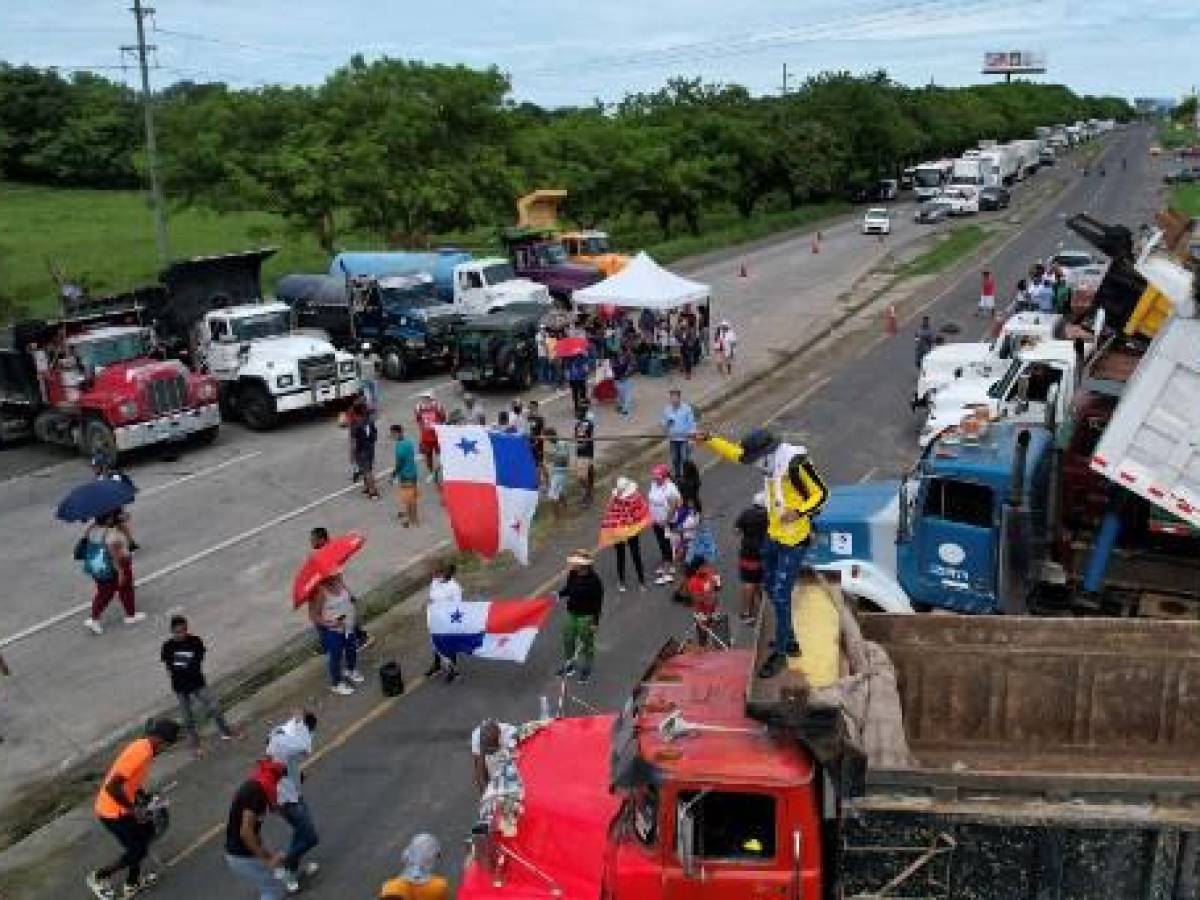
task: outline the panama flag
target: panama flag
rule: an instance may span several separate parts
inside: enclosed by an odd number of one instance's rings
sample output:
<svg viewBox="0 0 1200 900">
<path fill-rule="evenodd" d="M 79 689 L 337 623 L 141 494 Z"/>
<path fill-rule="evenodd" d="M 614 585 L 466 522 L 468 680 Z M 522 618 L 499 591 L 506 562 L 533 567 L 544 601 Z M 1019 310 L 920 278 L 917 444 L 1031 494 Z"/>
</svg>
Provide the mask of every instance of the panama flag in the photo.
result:
<svg viewBox="0 0 1200 900">
<path fill-rule="evenodd" d="M 442 494 L 458 549 L 476 552 L 489 560 L 505 549 L 511 551 L 521 564 L 527 564 L 529 533 L 538 500 L 538 477 L 529 440 L 521 435 L 496 433 L 481 427 L 441 426 L 437 427 L 443 473 Z"/>
<path fill-rule="evenodd" d="M 434 646 L 438 653 L 448 657 L 464 654 L 490 659 L 524 663 L 539 630 L 555 604 L 551 598 L 431 603 L 427 610 L 428 627 Z"/>
</svg>

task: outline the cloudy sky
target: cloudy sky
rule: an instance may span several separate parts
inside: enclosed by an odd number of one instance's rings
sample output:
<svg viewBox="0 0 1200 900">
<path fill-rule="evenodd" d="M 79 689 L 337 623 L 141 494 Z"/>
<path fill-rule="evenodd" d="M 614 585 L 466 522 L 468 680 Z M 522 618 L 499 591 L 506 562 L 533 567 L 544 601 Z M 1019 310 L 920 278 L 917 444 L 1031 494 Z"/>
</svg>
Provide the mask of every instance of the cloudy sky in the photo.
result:
<svg viewBox="0 0 1200 900">
<path fill-rule="evenodd" d="M 512 75 L 515 98 L 552 106 L 616 100 L 630 91 L 652 88 L 676 74 L 747 85 L 755 94 L 781 90 L 783 64 L 798 79 L 828 69 L 863 71 L 884 68 L 903 83 L 963 84 L 978 80 L 982 54 L 988 50 L 1034 50 L 1047 55 L 1051 78 L 1086 92 L 1173 97 L 1200 82 L 1200 0 L 842 0 L 507 0 L 390 0 L 148 0 L 156 9 L 147 40 L 157 45 L 156 85 L 180 79 L 221 80 L 245 87 L 268 83 L 316 83 L 354 52 L 483 66 L 494 64 Z M 119 47 L 134 40 L 131 0 L 3 0 L 0 7 L 0 61 L 92 69 L 133 82 L 133 71 L 122 72 Z"/>
</svg>

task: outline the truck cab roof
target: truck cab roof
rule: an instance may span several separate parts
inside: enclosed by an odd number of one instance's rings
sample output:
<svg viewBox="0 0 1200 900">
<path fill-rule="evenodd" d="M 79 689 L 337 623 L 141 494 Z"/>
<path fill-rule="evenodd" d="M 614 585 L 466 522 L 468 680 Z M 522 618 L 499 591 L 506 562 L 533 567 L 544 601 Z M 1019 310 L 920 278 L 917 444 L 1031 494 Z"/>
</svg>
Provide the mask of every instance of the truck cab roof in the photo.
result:
<svg viewBox="0 0 1200 900">
<path fill-rule="evenodd" d="M 257 303 L 247 303 L 215 309 L 208 313 L 208 317 L 232 319 L 280 312 L 290 313 L 291 309 L 287 304 L 277 301 L 265 301 Z"/>
<path fill-rule="evenodd" d="M 945 435 L 933 444 L 921 463 L 928 473 L 942 477 L 1007 487 L 1011 478 L 1019 434 L 1026 431 L 1031 435 L 1027 460 L 1035 461 L 1046 455 L 1053 436 L 1045 429 L 1014 422 L 998 422 L 992 424 L 981 437 L 968 440 L 955 435 Z M 1030 463 L 1026 466 L 1025 479 L 1028 488 L 1034 466 Z"/>
</svg>

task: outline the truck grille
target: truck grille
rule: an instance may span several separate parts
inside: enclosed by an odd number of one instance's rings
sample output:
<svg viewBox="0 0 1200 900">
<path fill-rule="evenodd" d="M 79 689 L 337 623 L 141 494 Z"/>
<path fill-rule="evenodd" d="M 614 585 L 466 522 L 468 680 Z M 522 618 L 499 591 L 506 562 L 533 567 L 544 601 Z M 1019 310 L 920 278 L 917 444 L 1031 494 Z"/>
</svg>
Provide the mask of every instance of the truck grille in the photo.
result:
<svg viewBox="0 0 1200 900">
<path fill-rule="evenodd" d="M 181 375 L 153 379 L 148 382 L 148 392 L 151 409 L 155 415 L 163 415 L 179 411 L 187 406 L 187 395 L 185 378 Z"/>
<path fill-rule="evenodd" d="M 330 353 L 303 358 L 299 361 L 298 366 L 301 386 L 308 386 L 317 381 L 336 381 L 337 369 L 336 360 L 334 354 Z"/>
</svg>

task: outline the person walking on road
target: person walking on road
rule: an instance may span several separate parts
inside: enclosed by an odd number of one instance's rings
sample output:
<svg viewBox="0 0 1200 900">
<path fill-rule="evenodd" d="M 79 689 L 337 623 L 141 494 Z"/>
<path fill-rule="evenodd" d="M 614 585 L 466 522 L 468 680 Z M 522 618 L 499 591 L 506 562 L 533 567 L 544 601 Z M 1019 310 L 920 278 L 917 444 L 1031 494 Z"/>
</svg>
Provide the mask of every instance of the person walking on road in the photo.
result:
<svg viewBox="0 0 1200 900">
<path fill-rule="evenodd" d="M 357 669 L 358 643 L 356 636 L 356 612 L 353 599 L 339 574 L 322 580 L 315 596 L 308 604 L 308 615 L 326 655 L 332 693 L 344 696 L 353 693 L 355 684 L 361 684 L 366 680 Z"/>
<path fill-rule="evenodd" d="M 618 352 L 613 363 L 613 371 L 617 394 L 616 409 L 619 414 L 627 416 L 631 415 L 633 411 L 633 377 L 637 366 L 633 351 L 627 346 L 623 346 Z"/>
<path fill-rule="evenodd" d="M 511 751 L 516 744 L 517 730 L 515 726 L 492 719 L 487 719 L 474 729 L 471 736 L 471 748 L 473 767 L 473 780 L 479 794 L 483 795 L 489 782 L 498 773 L 501 760 L 500 751 Z"/>
<path fill-rule="evenodd" d="M 392 483 L 396 485 L 396 496 L 399 507 L 398 515 L 404 527 L 419 526 L 419 475 L 416 459 L 416 451 L 411 440 L 406 437 L 402 425 L 397 423 L 390 426 L 390 433 L 394 440 L 394 462 L 391 478 Z"/>
<path fill-rule="evenodd" d="M 924 359 L 933 348 L 935 341 L 935 334 L 931 325 L 930 316 L 923 316 L 915 335 L 915 363 L 918 371 L 921 367 Z"/>
<path fill-rule="evenodd" d="M 94 804 L 94 814 L 121 846 L 122 854 L 117 860 L 90 873 L 86 879 L 87 886 L 101 900 L 132 897 L 140 891 L 153 886 L 159 878 L 152 873 L 142 874 L 141 868 L 155 834 L 151 825 L 141 813 L 148 797 L 143 787 L 149 775 L 154 758 L 176 743 L 179 733 L 179 724 L 167 719 L 159 719 L 149 722 L 144 736 L 127 744 L 117 756 L 104 778 Z M 120 870 L 126 870 L 126 882 L 121 888 L 114 888 L 108 881 Z"/>
<path fill-rule="evenodd" d="M 312 755 L 314 734 L 317 726 L 317 716 L 308 710 L 302 710 L 293 715 L 289 720 L 270 731 L 266 747 L 266 757 L 284 767 L 284 772 L 277 785 L 277 804 L 280 815 L 290 826 L 292 833 L 288 848 L 280 864 L 274 868 L 273 874 L 284 886 L 289 894 L 300 891 L 302 878 L 316 876 L 321 866 L 315 861 L 302 862 L 304 855 L 319 845 L 319 837 L 306 801 L 302 794 L 303 775 L 301 769 L 304 761 Z"/>
<path fill-rule="evenodd" d="M 651 517 L 651 527 L 660 553 L 660 564 L 655 570 L 654 583 L 659 586 L 672 583 L 675 577 L 674 556 L 668 531 L 682 499 L 680 492 L 670 477 L 670 468 L 664 464 L 657 464 L 651 471 L 652 479 L 647 496 Z"/>
<path fill-rule="evenodd" d="M 544 433 L 548 470 L 546 499 L 551 503 L 555 519 L 561 518 L 570 470 L 570 446 L 567 441 L 559 439 L 556 428 L 548 427 Z"/>
<path fill-rule="evenodd" d="M 261 833 L 263 821 L 269 809 L 278 809 L 278 786 L 286 771 L 284 764 L 268 759 L 262 759 L 248 778 L 239 786 L 232 799 L 226 823 L 224 846 L 226 864 L 235 877 L 253 887 L 257 892 L 258 900 L 281 900 L 285 895 L 286 885 L 274 874 L 284 860 L 284 853 L 269 849 L 263 841 Z"/>
<path fill-rule="evenodd" d="M 734 357 L 738 338 L 728 320 L 722 320 L 718 326 L 713 339 L 713 352 L 717 362 L 718 371 L 727 377 L 731 376 Z"/>
<path fill-rule="evenodd" d="M 772 432 L 765 429 L 753 429 L 738 443 L 703 433 L 697 436 L 699 441 L 722 458 L 749 465 L 757 464 L 764 477 L 768 517 L 768 533 L 762 556 L 765 589 L 774 609 L 775 625 L 775 646 L 758 673 L 761 678 L 774 677 L 787 666 L 787 656 L 799 656 L 800 648 L 793 630 L 791 609 L 792 593 L 812 537 L 811 518 L 827 500 L 828 489 L 810 460 L 804 447 L 782 443 Z"/>
<path fill-rule="evenodd" d="M 135 625 L 145 620 L 147 614 L 136 610 L 133 563 L 128 541 L 120 527 L 121 510 L 117 510 L 99 517 L 86 531 L 77 550 L 77 557 L 82 559 L 84 570 L 95 582 L 95 591 L 89 615 L 83 625 L 94 634 L 101 635 L 104 631 L 99 619 L 114 597 L 118 597 L 124 611 L 125 625 Z"/>
<path fill-rule="evenodd" d="M 429 591 L 429 605 L 427 609 L 427 624 L 433 617 L 433 607 L 439 604 L 455 606 L 463 601 L 463 589 L 455 577 L 456 568 L 452 562 L 439 562 L 434 569 Z M 433 646 L 431 664 L 424 674 L 427 679 L 445 670 L 445 682 L 451 683 L 458 678 L 460 674 L 455 656 L 444 656 Z"/>
<path fill-rule="evenodd" d="M 574 428 L 576 468 L 576 475 L 582 490 L 581 507 L 591 506 L 593 501 L 595 482 L 595 470 L 594 466 L 595 448 L 594 438 L 595 432 L 595 421 L 588 402 L 585 398 L 577 408 L 577 418 Z"/>
<path fill-rule="evenodd" d="M 581 684 L 590 681 L 595 655 L 595 639 L 603 604 L 603 586 L 593 567 L 595 561 L 590 551 L 582 549 L 573 552 L 568 558 L 570 568 L 566 582 L 558 594 L 566 603 L 566 619 L 563 632 L 564 662 L 557 671 L 557 675 L 564 678 L 575 673 Z"/>
<path fill-rule="evenodd" d="M 446 423 L 448 418 L 444 406 L 434 398 L 433 392 L 427 390 L 422 393 L 414 411 L 415 420 L 418 426 L 419 448 L 426 465 L 428 482 L 436 483 L 440 472 L 439 447 L 436 429 L 437 425 Z"/>
<path fill-rule="evenodd" d="M 690 404 L 683 402 L 680 390 L 676 388 L 669 390 L 669 401 L 662 414 L 660 420 L 669 444 L 672 473 L 677 483 L 681 475 L 683 463 L 691 457 L 691 442 L 697 430 L 697 417 Z"/>
<path fill-rule="evenodd" d="M 769 523 L 765 493 L 760 491 L 755 496 L 752 504 L 740 513 L 735 521 L 735 528 L 740 534 L 740 549 L 738 563 L 738 570 L 741 587 L 741 604 L 740 619 L 743 624 L 752 624 L 757 618 L 761 604 L 763 576 L 762 551 L 768 535 Z"/>
<path fill-rule="evenodd" d="M 582 353 L 571 357 L 565 361 L 565 368 L 566 378 L 569 384 L 572 400 L 576 414 L 587 402 L 587 381 L 589 369 L 587 356 Z"/>
<path fill-rule="evenodd" d="M 995 311 L 996 283 L 990 270 L 985 269 L 982 273 L 981 287 L 978 306 L 978 315 L 988 318 L 992 318 Z"/>
<path fill-rule="evenodd" d="M 183 615 L 173 615 L 170 620 L 170 637 L 161 645 L 160 658 L 170 676 L 172 689 L 178 700 L 184 726 L 195 756 L 199 758 L 203 753 L 195 716 L 195 706 L 199 705 L 216 726 L 222 740 L 231 740 L 241 736 L 240 730 L 236 731 L 226 721 L 219 701 L 212 693 L 207 685 L 202 666 L 207 648 L 201 638 L 189 632 L 188 620 Z"/>
<path fill-rule="evenodd" d="M 351 430 L 351 440 L 353 448 L 354 463 L 363 481 L 363 492 L 369 499 L 379 499 L 380 495 L 376 482 L 374 470 L 376 445 L 378 436 L 377 425 L 365 401 L 357 401 L 352 409 Z"/>
<path fill-rule="evenodd" d="M 384 883 L 379 894 L 380 900 L 450 900 L 450 887 L 446 878 L 434 873 L 441 858 L 441 845 L 435 837 L 427 833 L 419 833 L 411 840 L 403 852 L 402 858 L 403 868 L 399 876 Z"/>
</svg>

